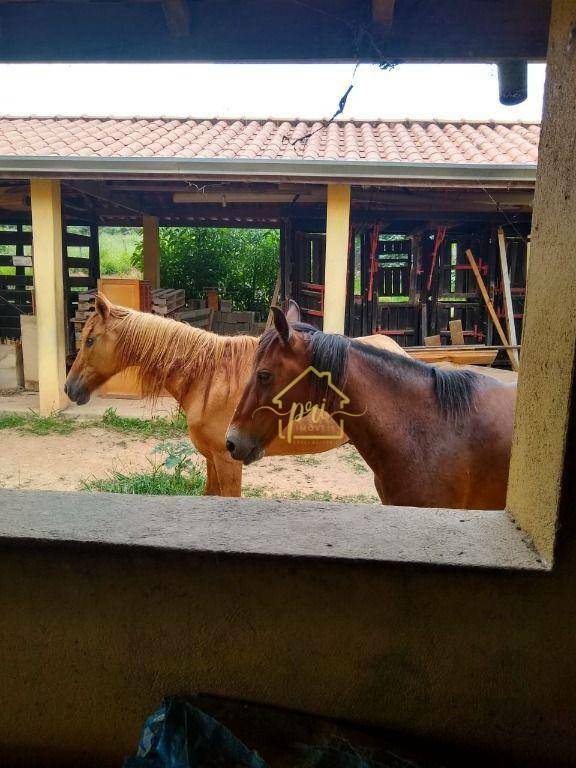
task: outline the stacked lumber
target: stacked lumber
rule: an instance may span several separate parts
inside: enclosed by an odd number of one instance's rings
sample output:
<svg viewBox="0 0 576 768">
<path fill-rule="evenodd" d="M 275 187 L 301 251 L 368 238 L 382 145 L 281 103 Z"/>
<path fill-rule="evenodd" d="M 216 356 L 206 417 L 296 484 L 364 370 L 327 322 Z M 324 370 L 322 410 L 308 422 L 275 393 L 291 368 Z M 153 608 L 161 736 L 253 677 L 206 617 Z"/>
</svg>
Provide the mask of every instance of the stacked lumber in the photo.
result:
<svg viewBox="0 0 576 768">
<path fill-rule="evenodd" d="M 214 311 L 212 330 L 217 333 L 225 335 L 252 334 L 255 321 L 255 312 L 251 311 L 220 311 Z"/>
<path fill-rule="evenodd" d="M 206 330 L 211 330 L 213 315 L 213 310 L 203 307 L 205 308 L 185 308 L 178 311 L 173 315 L 174 319 L 181 321 L 194 327 Z"/>
<path fill-rule="evenodd" d="M 152 289 L 152 313 L 166 317 L 174 317 L 177 311 L 185 306 L 185 289 L 180 289 L 163 288 L 165 289 Z"/>
<path fill-rule="evenodd" d="M 71 321 L 74 327 L 74 331 L 75 347 L 77 351 L 79 350 L 81 337 L 84 326 L 87 320 L 95 309 L 95 299 L 97 294 L 97 290 L 92 290 L 78 294 L 78 302 L 74 318 Z"/>
</svg>

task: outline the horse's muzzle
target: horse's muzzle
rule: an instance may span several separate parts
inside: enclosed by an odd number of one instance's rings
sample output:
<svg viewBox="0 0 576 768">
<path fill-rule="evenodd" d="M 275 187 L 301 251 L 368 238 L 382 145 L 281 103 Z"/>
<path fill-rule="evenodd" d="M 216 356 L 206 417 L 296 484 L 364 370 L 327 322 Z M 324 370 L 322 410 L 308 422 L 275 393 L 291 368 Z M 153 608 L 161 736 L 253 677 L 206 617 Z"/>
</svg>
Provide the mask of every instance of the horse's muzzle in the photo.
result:
<svg viewBox="0 0 576 768">
<path fill-rule="evenodd" d="M 257 438 L 243 433 L 236 426 L 230 426 L 226 434 L 226 447 L 232 458 L 243 462 L 246 466 L 260 459 L 264 456 L 264 450 Z"/>
<path fill-rule="evenodd" d="M 64 390 L 70 400 L 71 400 L 79 405 L 83 405 L 89 402 L 90 398 L 90 394 L 81 382 L 77 378 L 73 378 L 69 375 L 64 386 Z"/>
</svg>

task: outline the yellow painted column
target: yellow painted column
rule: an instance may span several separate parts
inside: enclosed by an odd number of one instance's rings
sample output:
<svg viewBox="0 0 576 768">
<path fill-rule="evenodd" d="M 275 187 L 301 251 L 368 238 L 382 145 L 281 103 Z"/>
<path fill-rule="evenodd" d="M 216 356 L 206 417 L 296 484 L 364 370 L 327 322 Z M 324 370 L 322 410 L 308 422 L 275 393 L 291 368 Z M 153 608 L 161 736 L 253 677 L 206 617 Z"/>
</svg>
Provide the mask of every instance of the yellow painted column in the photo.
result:
<svg viewBox="0 0 576 768">
<path fill-rule="evenodd" d="M 573 0 L 553 0 L 550 26 L 543 117 L 533 215 L 527 297 L 522 340 L 515 427 L 510 468 L 507 506 L 513 517 L 531 537 L 539 550 L 549 562 L 553 559 L 556 532 L 561 522 L 558 518 L 563 494 L 574 474 L 574 456 L 569 454 L 571 408 L 575 402 L 574 379 L 576 368 L 576 198 L 574 183 L 576 176 L 576 43 L 574 36 L 576 9 Z"/>
<path fill-rule="evenodd" d="M 350 185 L 342 184 L 329 184 L 327 188 L 326 254 L 325 268 L 324 332 L 344 334 L 346 300 L 346 292 L 351 193 Z"/>
<path fill-rule="evenodd" d="M 156 216 L 143 215 L 143 278 L 151 283 L 152 288 L 160 288 L 160 257 L 159 234 L 159 220 Z"/>
<path fill-rule="evenodd" d="M 32 179 L 30 183 L 31 190 L 34 278 L 38 353 L 39 409 L 42 416 L 66 407 L 69 402 L 64 392 L 66 373 L 65 309 L 63 279 L 61 199 L 60 180 Z"/>
</svg>

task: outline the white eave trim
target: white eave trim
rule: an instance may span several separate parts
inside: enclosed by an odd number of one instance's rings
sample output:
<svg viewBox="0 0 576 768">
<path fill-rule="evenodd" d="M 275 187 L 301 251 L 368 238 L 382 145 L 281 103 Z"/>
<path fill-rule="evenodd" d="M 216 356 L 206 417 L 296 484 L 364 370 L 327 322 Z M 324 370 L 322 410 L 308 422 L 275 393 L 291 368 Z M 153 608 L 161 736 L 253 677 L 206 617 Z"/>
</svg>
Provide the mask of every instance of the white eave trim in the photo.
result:
<svg viewBox="0 0 576 768">
<path fill-rule="evenodd" d="M 252 176 L 262 179 L 283 177 L 333 181 L 374 181 L 392 179 L 447 181 L 525 182 L 531 186 L 536 180 L 536 164 L 499 164 L 477 163 L 464 164 L 393 162 L 294 159 L 288 160 L 246 159 L 138 157 L 124 158 L 41 156 L 0 156 L 0 176 L 25 176 L 46 175 L 62 177 L 77 176 L 85 177 L 162 176 L 178 177 L 195 176 Z"/>
</svg>

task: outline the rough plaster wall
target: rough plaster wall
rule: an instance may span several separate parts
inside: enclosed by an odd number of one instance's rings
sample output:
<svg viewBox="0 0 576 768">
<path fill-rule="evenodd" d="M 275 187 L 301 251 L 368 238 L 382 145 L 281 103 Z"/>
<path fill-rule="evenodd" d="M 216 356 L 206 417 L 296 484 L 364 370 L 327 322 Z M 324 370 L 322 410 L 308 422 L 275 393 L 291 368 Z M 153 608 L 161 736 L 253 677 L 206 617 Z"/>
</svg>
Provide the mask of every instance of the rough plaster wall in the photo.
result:
<svg viewBox="0 0 576 768">
<path fill-rule="evenodd" d="M 526 312 L 515 434 L 509 480 L 508 507 L 513 516 L 532 537 L 541 553 L 552 560 L 555 528 L 565 458 L 564 453 L 573 372 L 576 334 L 576 2 L 572 0 L 553 0 L 543 127 L 540 144 L 538 173 L 535 197 Z M 574 467 L 576 458 L 567 457 Z"/>
<path fill-rule="evenodd" d="M 204 691 L 385 726 L 438 739 L 503 750 L 533 758 L 540 768 L 573 765 L 576 761 L 576 656 L 574 652 L 575 618 L 573 608 L 574 567 L 570 558 L 552 574 L 515 574 L 373 566 L 191 556 L 167 552 L 137 552 L 122 548 L 101 548 L 99 552 L 61 547 L 4 548 L 0 558 L 0 660 L 3 705 L 0 709 L 0 762 L 5 765 L 120 766 L 122 756 L 134 749 L 141 724 L 165 694 Z"/>
</svg>

